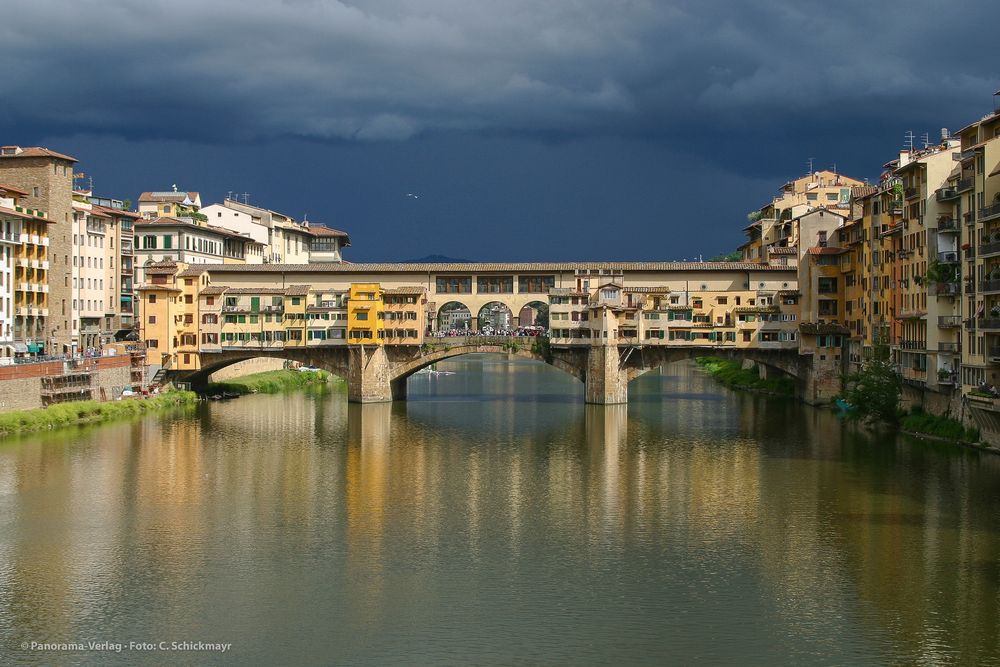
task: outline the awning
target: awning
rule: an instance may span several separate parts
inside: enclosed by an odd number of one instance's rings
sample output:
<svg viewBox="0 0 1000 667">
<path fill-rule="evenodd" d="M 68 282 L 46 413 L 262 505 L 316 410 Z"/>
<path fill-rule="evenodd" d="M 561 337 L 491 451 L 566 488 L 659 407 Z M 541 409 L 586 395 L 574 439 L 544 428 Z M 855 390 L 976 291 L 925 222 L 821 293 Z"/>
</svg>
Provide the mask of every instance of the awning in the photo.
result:
<svg viewBox="0 0 1000 667">
<path fill-rule="evenodd" d="M 18 353 L 28 353 L 28 348 L 25 343 L 15 342 L 14 345 L 14 351 Z"/>
</svg>

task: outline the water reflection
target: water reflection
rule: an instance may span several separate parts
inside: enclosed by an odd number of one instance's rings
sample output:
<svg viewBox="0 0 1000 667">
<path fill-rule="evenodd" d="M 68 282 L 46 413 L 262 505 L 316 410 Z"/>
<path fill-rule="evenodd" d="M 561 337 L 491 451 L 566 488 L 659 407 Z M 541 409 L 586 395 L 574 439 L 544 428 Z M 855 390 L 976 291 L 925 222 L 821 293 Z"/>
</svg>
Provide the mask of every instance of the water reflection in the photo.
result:
<svg viewBox="0 0 1000 667">
<path fill-rule="evenodd" d="M 660 664 L 668 656 L 675 662 L 818 664 L 999 663 L 1000 465 L 996 457 L 875 435 L 842 425 L 830 413 L 721 390 L 689 365 L 676 365 L 635 381 L 629 406 L 584 406 L 575 381 L 546 367 L 484 356 L 440 364 L 457 375 L 413 379 L 408 403 L 349 406 L 340 393 L 261 396 L 201 406 L 197 412 L 27 440 L 0 448 L 0 639 L 7 648 L 26 642 L 91 638 L 232 641 L 234 662 L 325 662 L 331 654 L 346 663 L 530 662 Z M 163 664 L 149 655 L 128 654 L 95 662 Z M 14 651 L 12 660 L 30 664 L 73 661 Z"/>
</svg>

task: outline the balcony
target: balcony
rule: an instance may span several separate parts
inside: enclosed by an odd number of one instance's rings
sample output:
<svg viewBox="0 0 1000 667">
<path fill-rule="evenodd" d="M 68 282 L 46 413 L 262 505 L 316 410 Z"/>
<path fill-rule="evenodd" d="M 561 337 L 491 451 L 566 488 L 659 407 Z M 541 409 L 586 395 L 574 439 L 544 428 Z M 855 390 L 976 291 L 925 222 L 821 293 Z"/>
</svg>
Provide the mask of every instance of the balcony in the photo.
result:
<svg viewBox="0 0 1000 667">
<path fill-rule="evenodd" d="M 1000 403 L 997 398 L 977 393 L 971 393 L 966 395 L 969 405 L 974 408 L 992 411 L 1000 411 Z"/>
<path fill-rule="evenodd" d="M 944 187 L 937 190 L 935 195 L 938 202 L 942 202 L 954 200 L 959 197 L 959 192 L 954 188 L 948 187 Z"/>
<path fill-rule="evenodd" d="M 980 283 L 980 289 L 985 293 L 996 292 L 1000 292 L 1000 279 L 992 279 L 988 280 L 985 280 Z"/>
<path fill-rule="evenodd" d="M 959 226 L 956 219 L 949 217 L 945 217 L 943 218 L 939 218 L 937 222 L 937 229 L 939 233 L 949 232 L 950 233 L 959 233 Z"/>
<path fill-rule="evenodd" d="M 957 386 L 959 382 L 957 373 L 939 371 L 937 375 L 937 384 L 940 386 Z"/>
<path fill-rule="evenodd" d="M 922 351 L 926 349 L 926 345 L 925 341 L 913 340 L 902 340 L 899 344 L 899 348 L 905 350 L 917 350 Z"/>
<path fill-rule="evenodd" d="M 959 263 L 960 259 L 959 253 L 956 251 L 947 251 L 943 252 L 938 252 L 938 261 L 941 263 Z"/>
<path fill-rule="evenodd" d="M 984 221 L 998 217 L 1000 217 L 1000 202 L 997 202 L 989 206 L 979 209 L 978 218 L 980 221 Z"/>
<path fill-rule="evenodd" d="M 10 232 L 0 231 L 0 241 L 7 241 L 15 243 L 20 243 L 20 234 L 16 232 Z"/>
<path fill-rule="evenodd" d="M 127 244 L 123 243 L 120 249 L 122 255 L 129 256 L 133 256 L 133 248 L 131 244 Z"/>
<path fill-rule="evenodd" d="M 973 188 L 974 184 L 974 176 L 969 176 L 958 181 L 955 188 L 956 192 L 960 193 L 964 192 Z"/>
<path fill-rule="evenodd" d="M 933 296 L 955 296 L 960 295 L 961 291 L 958 283 L 930 283 L 928 287 L 929 294 Z"/>
<path fill-rule="evenodd" d="M 990 359 L 991 363 L 1000 363 L 1000 347 L 991 347 L 988 351 L 988 356 Z"/>
<path fill-rule="evenodd" d="M 1000 317 L 993 317 L 989 318 L 980 318 L 978 321 L 978 328 L 982 330 L 993 331 L 1000 331 Z"/>
<path fill-rule="evenodd" d="M 962 326 L 962 316 L 952 315 L 950 316 L 939 316 L 938 321 L 938 328 L 957 328 Z"/>
<path fill-rule="evenodd" d="M 988 243 L 984 243 L 979 246 L 979 255 L 982 257 L 1000 254 L 1000 240 Z"/>
<path fill-rule="evenodd" d="M 887 210 L 891 215 L 900 216 L 903 214 L 903 201 L 896 200 L 890 203 Z"/>
<path fill-rule="evenodd" d="M 960 352 L 960 343 L 956 342 L 939 342 L 937 348 L 938 352 L 945 353 L 949 353 L 956 354 Z"/>
<path fill-rule="evenodd" d="M 904 199 L 909 200 L 918 197 L 920 193 L 919 187 L 907 187 L 904 191 Z"/>
</svg>

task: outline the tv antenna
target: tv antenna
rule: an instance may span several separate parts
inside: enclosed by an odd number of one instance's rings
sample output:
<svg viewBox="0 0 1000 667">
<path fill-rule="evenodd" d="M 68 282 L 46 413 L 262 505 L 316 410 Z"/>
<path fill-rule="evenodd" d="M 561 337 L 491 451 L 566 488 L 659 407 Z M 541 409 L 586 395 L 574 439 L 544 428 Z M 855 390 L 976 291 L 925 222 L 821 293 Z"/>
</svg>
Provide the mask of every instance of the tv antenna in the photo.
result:
<svg viewBox="0 0 1000 667">
<path fill-rule="evenodd" d="M 246 192 L 245 192 L 243 193 L 242 194 L 243 202 L 245 205 L 249 205 L 250 193 Z"/>
<path fill-rule="evenodd" d="M 812 173 L 813 175 L 814 163 L 815 158 L 811 157 L 809 158 L 808 159 L 808 172 L 811 176 Z"/>
<path fill-rule="evenodd" d="M 924 145 L 924 149 L 929 148 L 930 144 L 929 133 L 924 133 L 921 137 L 922 140 Z"/>
<path fill-rule="evenodd" d="M 909 152 L 913 152 L 915 135 L 911 129 L 904 136 L 904 145 Z"/>
</svg>

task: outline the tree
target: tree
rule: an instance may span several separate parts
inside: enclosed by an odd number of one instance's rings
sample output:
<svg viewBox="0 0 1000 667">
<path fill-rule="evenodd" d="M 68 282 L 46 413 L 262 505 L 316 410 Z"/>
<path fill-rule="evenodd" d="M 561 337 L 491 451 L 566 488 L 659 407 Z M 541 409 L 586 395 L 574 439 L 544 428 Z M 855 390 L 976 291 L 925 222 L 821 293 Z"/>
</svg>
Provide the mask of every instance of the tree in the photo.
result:
<svg viewBox="0 0 1000 667">
<path fill-rule="evenodd" d="M 898 420 L 901 395 L 901 378 L 891 362 L 889 348 L 884 343 L 876 342 L 872 356 L 864 361 L 859 371 L 848 376 L 847 383 L 846 400 L 857 407 L 858 414 L 872 420 L 894 425 Z"/>
<path fill-rule="evenodd" d="M 735 251 L 728 253 L 716 255 L 707 260 L 713 262 L 737 262 L 742 260 L 742 253 L 739 251 Z"/>
</svg>

